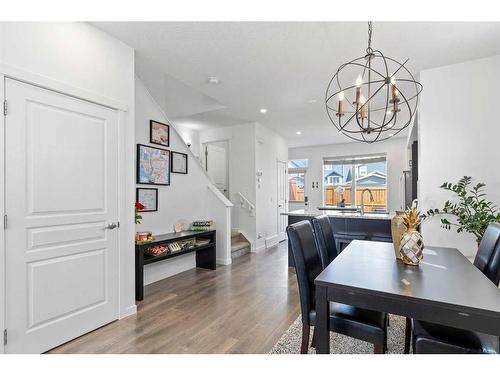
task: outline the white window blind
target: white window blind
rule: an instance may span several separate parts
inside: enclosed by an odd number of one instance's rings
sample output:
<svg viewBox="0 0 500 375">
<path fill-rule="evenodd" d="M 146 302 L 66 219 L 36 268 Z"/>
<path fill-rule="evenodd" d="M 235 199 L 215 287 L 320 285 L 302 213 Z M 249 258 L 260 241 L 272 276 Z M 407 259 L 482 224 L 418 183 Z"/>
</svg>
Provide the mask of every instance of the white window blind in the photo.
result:
<svg viewBox="0 0 500 375">
<path fill-rule="evenodd" d="M 378 155 L 371 155 L 355 156 L 343 157 L 327 158 L 323 158 L 323 165 L 335 165 L 358 164 L 364 164 L 378 162 L 382 162 L 386 161 L 386 154 L 380 154 Z"/>
</svg>

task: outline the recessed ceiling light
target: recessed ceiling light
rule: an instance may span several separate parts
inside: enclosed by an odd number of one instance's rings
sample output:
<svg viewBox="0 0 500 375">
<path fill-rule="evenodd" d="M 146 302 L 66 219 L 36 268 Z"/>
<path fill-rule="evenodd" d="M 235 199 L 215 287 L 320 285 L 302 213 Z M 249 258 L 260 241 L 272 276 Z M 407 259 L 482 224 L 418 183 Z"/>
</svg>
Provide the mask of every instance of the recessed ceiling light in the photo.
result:
<svg viewBox="0 0 500 375">
<path fill-rule="evenodd" d="M 265 108 L 261 108 L 260 111 L 260 113 L 264 113 L 262 114 L 267 113 L 267 109 Z"/>
<path fill-rule="evenodd" d="M 221 83 L 221 82 L 218 78 L 214 76 L 211 76 L 207 78 L 207 83 L 216 85 Z"/>
<path fill-rule="evenodd" d="M 318 101 L 315 99 L 309 99 L 307 102 L 307 103 L 312 104 L 316 103 Z"/>
<path fill-rule="evenodd" d="M 297 135 L 301 135 L 303 133 L 301 131 L 297 131 L 296 133 Z"/>
</svg>

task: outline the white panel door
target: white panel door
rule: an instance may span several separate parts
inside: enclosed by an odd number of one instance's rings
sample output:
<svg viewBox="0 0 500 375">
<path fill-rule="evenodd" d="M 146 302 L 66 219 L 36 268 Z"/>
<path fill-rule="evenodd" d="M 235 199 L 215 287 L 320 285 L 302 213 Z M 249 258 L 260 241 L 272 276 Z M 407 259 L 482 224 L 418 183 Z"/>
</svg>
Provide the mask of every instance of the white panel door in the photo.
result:
<svg viewBox="0 0 500 375">
<path fill-rule="evenodd" d="M 282 161 L 277 161 L 277 174 L 278 176 L 277 185 L 278 198 L 277 196 L 278 210 L 278 227 L 277 234 L 278 232 L 279 241 L 282 241 L 286 239 L 287 216 L 283 215 L 287 210 L 287 178 L 286 163 Z"/>
<path fill-rule="evenodd" d="M 8 113 L 5 119 L 6 133 L 6 212 L 8 219 L 6 235 L 6 326 L 8 333 L 7 353 L 36 353 L 43 352 L 118 318 L 118 231 L 112 227 L 118 216 L 117 154 L 118 150 L 118 114 L 114 110 L 7 78 L 5 85 Z"/>
<path fill-rule="evenodd" d="M 228 176 L 228 161 L 226 148 L 216 145 L 207 143 L 205 153 L 206 158 L 205 165 L 207 173 L 212 180 L 215 186 L 229 199 Z"/>
</svg>

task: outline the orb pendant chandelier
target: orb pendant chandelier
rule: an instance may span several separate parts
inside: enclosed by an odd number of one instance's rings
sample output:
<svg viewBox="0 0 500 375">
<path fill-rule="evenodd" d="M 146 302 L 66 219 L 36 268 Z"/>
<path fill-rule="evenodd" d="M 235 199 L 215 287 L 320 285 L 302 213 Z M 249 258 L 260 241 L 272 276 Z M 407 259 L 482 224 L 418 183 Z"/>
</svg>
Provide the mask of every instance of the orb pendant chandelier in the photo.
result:
<svg viewBox="0 0 500 375">
<path fill-rule="evenodd" d="M 326 92 L 325 103 L 328 116 L 340 133 L 354 140 L 368 143 L 372 143 L 385 140 L 396 135 L 410 125 L 414 117 L 418 104 L 418 97 L 424 87 L 415 80 L 412 74 L 406 67 L 407 59 L 402 63 L 392 58 L 385 56 L 381 51 L 372 49 L 371 45 L 372 33 L 372 23 L 368 21 L 368 47 L 365 55 L 341 65 L 330 81 Z"/>
</svg>

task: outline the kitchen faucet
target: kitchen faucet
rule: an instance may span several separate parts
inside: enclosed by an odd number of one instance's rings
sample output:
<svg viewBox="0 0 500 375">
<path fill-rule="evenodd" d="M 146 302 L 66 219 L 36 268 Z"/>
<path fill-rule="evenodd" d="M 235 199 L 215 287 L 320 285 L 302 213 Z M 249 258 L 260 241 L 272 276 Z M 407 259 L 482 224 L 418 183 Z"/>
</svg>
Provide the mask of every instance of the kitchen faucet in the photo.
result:
<svg viewBox="0 0 500 375">
<path fill-rule="evenodd" d="M 366 188 L 362 191 L 361 196 L 361 215 L 364 215 L 365 211 L 364 206 L 364 194 L 367 190 L 369 192 L 370 202 L 373 202 L 374 200 L 372 192 L 369 188 Z"/>
</svg>

